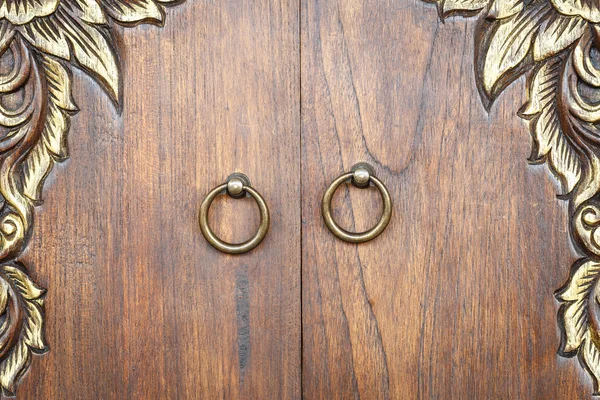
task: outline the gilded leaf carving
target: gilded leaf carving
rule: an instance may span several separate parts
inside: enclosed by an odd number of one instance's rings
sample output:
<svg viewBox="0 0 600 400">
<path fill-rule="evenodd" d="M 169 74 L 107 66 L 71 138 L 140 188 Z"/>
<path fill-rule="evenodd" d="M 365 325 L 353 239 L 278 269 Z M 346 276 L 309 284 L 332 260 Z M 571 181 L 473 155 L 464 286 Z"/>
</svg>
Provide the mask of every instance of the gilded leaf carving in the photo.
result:
<svg viewBox="0 0 600 400">
<path fill-rule="evenodd" d="M 528 99 L 518 114 L 529 123 L 533 146 L 530 161 L 534 163 L 546 163 L 563 185 L 562 198 L 568 201 L 572 238 L 582 258 L 574 264 L 569 281 L 555 295 L 560 302 L 559 323 L 562 330 L 562 340 L 559 354 L 566 357 L 577 356 L 594 381 L 594 394 L 600 394 L 600 217 L 600 30 L 600 2 L 593 0 L 463 0 L 451 1 L 437 0 L 440 16 L 459 15 L 470 17 L 477 14 L 479 18 L 476 30 L 474 56 L 476 80 L 484 105 L 488 108 L 507 86 L 519 77 L 527 76 Z"/>
<path fill-rule="evenodd" d="M 14 395 L 18 381 L 29 368 L 32 353 L 42 354 L 47 351 L 44 335 L 43 290 L 33 282 L 24 266 L 16 261 L 26 245 L 33 224 L 34 207 L 41 202 L 43 183 L 54 164 L 68 158 L 67 138 L 71 117 L 78 111 L 71 94 L 72 67 L 76 66 L 87 72 L 116 103 L 120 98 L 120 81 L 118 60 L 110 27 L 113 22 L 130 26 L 142 23 L 162 24 L 165 14 L 165 6 L 175 2 L 155 0 L 0 0 L 0 385 L 5 395 Z"/>
</svg>

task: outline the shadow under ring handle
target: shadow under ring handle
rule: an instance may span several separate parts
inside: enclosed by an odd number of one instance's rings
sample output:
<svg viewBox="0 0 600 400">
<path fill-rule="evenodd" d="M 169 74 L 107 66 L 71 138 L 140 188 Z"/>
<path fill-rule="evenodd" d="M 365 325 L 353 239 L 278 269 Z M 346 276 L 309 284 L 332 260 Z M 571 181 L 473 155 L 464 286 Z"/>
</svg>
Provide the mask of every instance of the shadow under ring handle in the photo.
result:
<svg viewBox="0 0 600 400">
<path fill-rule="evenodd" d="M 199 222 L 202 233 L 206 240 L 216 249 L 222 252 L 230 254 L 241 254 L 249 252 L 258 246 L 265 237 L 268 231 L 270 222 L 270 216 L 267 204 L 259 192 L 252 188 L 248 179 L 244 174 L 235 174 L 228 178 L 228 182 L 213 189 L 206 197 L 201 204 L 199 218 Z M 226 193 L 235 198 L 239 198 L 244 197 L 247 192 L 256 202 L 259 208 L 261 217 L 259 228 L 253 237 L 247 241 L 239 244 L 232 244 L 224 241 L 215 235 L 211 228 L 208 221 L 208 212 L 213 201 L 218 195 Z"/>
<path fill-rule="evenodd" d="M 332 182 L 324 194 L 322 201 L 322 214 L 325 223 L 329 230 L 337 237 L 343 241 L 356 244 L 371 241 L 381 234 L 387 227 L 391 219 L 392 213 L 392 201 L 389 193 L 386 187 L 378 178 L 374 176 L 372 166 L 362 163 L 353 167 L 352 172 L 345 173 Z M 335 221 L 331 213 L 331 202 L 334 195 L 339 186 L 350 178 L 353 184 L 360 188 L 367 188 L 371 182 L 378 189 L 381 195 L 384 207 L 382 215 L 379 221 L 374 227 L 367 231 L 359 233 L 350 232 L 340 227 Z"/>
</svg>

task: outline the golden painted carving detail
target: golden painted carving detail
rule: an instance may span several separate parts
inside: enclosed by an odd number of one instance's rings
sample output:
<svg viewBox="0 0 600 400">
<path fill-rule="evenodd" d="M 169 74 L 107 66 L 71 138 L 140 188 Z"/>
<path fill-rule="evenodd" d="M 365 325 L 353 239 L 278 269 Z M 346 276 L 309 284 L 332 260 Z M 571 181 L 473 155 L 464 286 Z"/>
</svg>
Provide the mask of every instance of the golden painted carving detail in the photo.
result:
<svg viewBox="0 0 600 400">
<path fill-rule="evenodd" d="M 475 71 L 478 88 L 487 110 L 502 91 L 516 79 L 524 75 L 528 77 L 528 100 L 518 114 L 529 122 L 533 142 L 532 163 L 546 163 L 562 183 L 563 191 L 561 198 L 568 201 L 572 237 L 577 248 L 583 257 L 573 266 L 570 278 L 563 288 L 557 291 L 556 297 L 562 303 L 559 313 L 559 323 L 563 332 L 559 354 L 568 357 L 577 355 L 585 368 L 593 378 L 595 394 L 599 392 L 600 372 L 600 26 L 600 1 L 593 0 L 437 0 L 437 4 L 441 19 L 452 15 L 479 16 L 475 37 Z"/>
<path fill-rule="evenodd" d="M 98 82 L 114 101 L 118 102 L 120 85 L 118 59 L 113 43 L 111 24 L 116 23 L 130 26 L 140 23 L 162 24 L 165 6 L 175 2 L 168 0 L 0 0 L 0 384 L 5 395 L 14 395 L 18 381 L 29 367 L 32 352 L 40 354 L 47 351 L 43 333 L 44 316 L 43 305 L 44 290 L 38 287 L 28 275 L 25 266 L 15 261 L 26 245 L 33 222 L 34 206 L 40 203 L 43 182 L 55 163 L 64 160 L 68 155 L 66 137 L 69 130 L 69 119 L 78 110 L 71 97 L 71 69 L 76 66 L 82 69 Z"/>
</svg>

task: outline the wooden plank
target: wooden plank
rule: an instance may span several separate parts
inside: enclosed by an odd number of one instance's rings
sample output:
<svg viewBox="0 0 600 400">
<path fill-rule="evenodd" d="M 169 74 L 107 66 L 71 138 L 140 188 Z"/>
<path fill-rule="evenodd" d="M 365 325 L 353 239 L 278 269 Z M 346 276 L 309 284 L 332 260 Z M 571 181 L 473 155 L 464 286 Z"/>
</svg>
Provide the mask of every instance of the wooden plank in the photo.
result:
<svg viewBox="0 0 600 400">
<path fill-rule="evenodd" d="M 302 46 L 303 278 L 303 389 L 305 398 L 422 399 L 503 399 L 580 398 L 591 391 L 591 381 L 573 359 L 560 358 L 556 353 L 561 339 L 556 322 L 558 305 L 552 293 L 566 281 L 571 263 L 576 257 L 569 243 L 565 204 L 556 199 L 557 186 L 544 167 L 527 165 L 530 148 L 528 128 L 515 114 L 524 101 L 524 86 L 521 80 L 486 113 L 478 97 L 473 72 L 473 34 L 475 22 L 453 17 L 441 26 L 434 6 L 416 1 L 302 0 Z M 394 217 L 386 232 L 372 242 L 356 246 L 340 242 L 328 232 L 320 217 L 320 199 L 328 183 L 359 161 L 371 162 L 395 200 Z M 361 231 L 374 223 L 382 206 L 375 190 L 341 189 L 334 201 L 338 221 L 344 226 Z"/>
<path fill-rule="evenodd" d="M 38 212 L 32 241 L 24 257 L 38 283 L 47 288 L 47 339 L 52 351 L 42 357 L 37 357 L 18 391 L 22 399 L 129 399 L 298 398 L 300 394 L 300 160 L 298 10 L 297 2 L 268 0 L 219 0 L 207 2 L 190 1 L 168 9 L 165 28 L 142 26 L 126 29 L 115 27 L 124 83 L 123 115 L 119 115 L 101 89 L 83 74 L 77 74 L 74 95 L 82 111 L 73 119 L 70 138 L 70 161 L 55 168 L 45 191 L 45 202 Z M 272 212 L 271 230 L 261 247 L 242 257 L 225 256 L 210 247 L 202 236 L 196 218 L 203 196 L 235 170 L 244 171 L 267 200 Z M 214 229 L 226 239 L 239 240 L 250 236 L 258 223 L 258 213 L 251 200 L 218 199 L 211 217 Z"/>
</svg>

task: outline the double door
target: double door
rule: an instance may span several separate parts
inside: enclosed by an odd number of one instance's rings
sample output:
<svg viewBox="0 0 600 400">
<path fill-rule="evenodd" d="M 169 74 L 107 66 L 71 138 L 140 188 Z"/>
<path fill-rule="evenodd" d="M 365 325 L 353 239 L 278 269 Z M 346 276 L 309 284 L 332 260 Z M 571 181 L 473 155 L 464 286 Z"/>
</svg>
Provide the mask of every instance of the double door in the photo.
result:
<svg viewBox="0 0 600 400">
<path fill-rule="evenodd" d="M 165 8 L 165 26 L 112 24 L 110 30 L 118 60 L 122 90 L 118 106 L 85 70 L 74 68 L 72 95 L 81 112 L 71 118 L 68 161 L 56 165 L 48 178 L 28 244 L 19 258 L 45 293 L 45 339 L 51 351 L 33 359 L 16 392 L 19 399 L 508 399 L 580 398 L 592 394 L 592 380 L 576 360 L 557 355 L 561 337 L 554 291 L 565 283 L 577 255 L 570 245 L 566 203 L 556 199 L 557 184 L 542 166 L 528 166 L 530 140 L 527 126 L 515 114 L 524 99 L 524 80 L 517 81 L 486 111 L 478 93 L 473 57 L 477 18 L 450 18 L 442 25 L 434 5 L 414 0 L 192 0 Z M 234 171 L 243 171 L 263 195 L 271 212 L 270 232 L 260 246 L 246 255 L 230 256 L 213 249 L 199 232 L 198 211 L 204 196 Z M 369 162 L 389 189 L 394 204 L 392 221 L 384 233 L 372 242 L 355 245 L 338 240 L 326 227 L 321 216 L 321 197 L 331 181 L 358 162 Z M 377 222 L 383 208 L 377 190 L 342 185 L 332 204 L 336 221 L 349 230 L 363 231 Z M 251 237 L 260 221 L 253 200 L 220 196 L 213 205 L 209 222 L 218 236 L 233 242 Z"/>
</svg>

